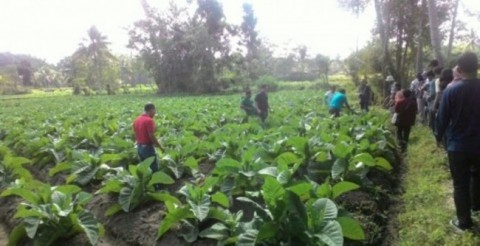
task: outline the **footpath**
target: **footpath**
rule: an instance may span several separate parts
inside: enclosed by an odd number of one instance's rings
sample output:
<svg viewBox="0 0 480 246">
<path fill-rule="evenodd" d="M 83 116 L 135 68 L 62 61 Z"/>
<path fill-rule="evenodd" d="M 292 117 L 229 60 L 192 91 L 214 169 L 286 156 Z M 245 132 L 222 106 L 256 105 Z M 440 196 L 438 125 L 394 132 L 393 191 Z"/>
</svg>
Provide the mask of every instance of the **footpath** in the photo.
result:
<svg viewBox="0 0 480 246">
<path fill-rule="evenodd" d="M 406 165 L 406 172 L 404 176 L 403 185 L 404 192 L 402 196 L 403 206 L 398 216 L 398 232 L 396 245 L 435 245 L 470 246 L 480 245 L 480 220 L 476 219 L 476 231 L 459 234 L 454 231 L 449 222 L 455 215 L 452 190 L 452 183 L 448 166 L 448 162 L 446 152 L 436 146 L 435 140 L 430 129 L 418 124 L 412 130 L 408 152 L 404 159 L 404 165 Z"/>
</svg>

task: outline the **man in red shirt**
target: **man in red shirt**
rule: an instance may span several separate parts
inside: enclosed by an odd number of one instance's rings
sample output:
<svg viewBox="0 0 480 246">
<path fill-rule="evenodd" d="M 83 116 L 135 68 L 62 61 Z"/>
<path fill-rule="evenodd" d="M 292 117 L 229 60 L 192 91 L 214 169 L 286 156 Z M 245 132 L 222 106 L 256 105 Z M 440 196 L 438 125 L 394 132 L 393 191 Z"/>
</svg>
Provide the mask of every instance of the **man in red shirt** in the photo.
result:
<svg viewBox="0 0 480 246">
<path fill-rule="evenodd" d="M 157 159 L 155 150 L 155 146 L 159 148 L 164 151 L 163 147 L 160 144 L 154 135 L 155 131 L 155 124 L 153 118 L 157 112 L 153 103 L 147 103 L 144 107 L 144 113 L 136 118 L 133 124 L 133 130 L 134 130 L 137 147 L 137 151 L 141 162 L 149 157 L 155 156 L 155 158 L 150 167 L 153 173 L 158 170 Z"/>
</svg>

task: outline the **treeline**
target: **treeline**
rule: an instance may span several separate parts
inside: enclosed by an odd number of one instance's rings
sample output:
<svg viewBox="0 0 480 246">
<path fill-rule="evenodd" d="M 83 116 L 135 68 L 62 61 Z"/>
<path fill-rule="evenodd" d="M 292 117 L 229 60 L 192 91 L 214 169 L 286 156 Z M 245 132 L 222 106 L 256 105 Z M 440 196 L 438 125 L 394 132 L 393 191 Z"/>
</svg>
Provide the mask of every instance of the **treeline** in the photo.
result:
<svg viewBox="0 0 480 246">
<path fill-rule="evenodd" d="M 447 65 L 454 60 L 457 54 L 467 50 L 480 52 L 480 39 L 474 30 L 468 29 L 468 25 L 457 18 L 458 11 L 468 11 L 460 8 L 458 0 L 416 0 L 412 1 L 394 0 L 336 0 L 343 6 L 358 16 L 370 5 L 374 7 L 377 19 L 372 39 L 365 47 L 360 48 L 343 61 L 319 54 L 311 54 L 306 46 L 298 46 L 282 57 L 274 57 L 273 46 L 260 38 L 256 29 L 257 19 L 252 4 L 243 4 L 243 21 L 238 25 L 229 23 L 219 0 L 196 0 L 180 5 L 172 1 L 167 9 L 160 11 L 143 0 L 144 18 L 134 23 L 128 32 L 130 38 L 128 47 L 139 54 L 135 57 L 117 56 L 109 49 L 110 40 L 94 26 L 89 29 L 86 37 L 75 52 L 55 65 L 48 64 L 38 59 L 23 55 L 0 54 L 0 94 L 19 93 L 30 87 L 47 88 L 68 86 L 75 88 L 74 93 L 106 92 L 113 95 L 120 87 L 126 88 L 140 84 L 148 84 L 156 87 L 160 93 L 212 93 L 278 80 L 300 81 L 321 79 L 328 82 L 328 75 L 342 72 L 350 75 L 356 84 L 365 76 L 375 88 L 385 86 L 383 80 L 388 75 L 392 75 L 396 81 L 405 85 L 412 80 L 414 74 L 423 70 L 423 64 L 434 58 Z M 480 13 L 466 13 L 472 16 L 480 17 Z"/>
</svg>

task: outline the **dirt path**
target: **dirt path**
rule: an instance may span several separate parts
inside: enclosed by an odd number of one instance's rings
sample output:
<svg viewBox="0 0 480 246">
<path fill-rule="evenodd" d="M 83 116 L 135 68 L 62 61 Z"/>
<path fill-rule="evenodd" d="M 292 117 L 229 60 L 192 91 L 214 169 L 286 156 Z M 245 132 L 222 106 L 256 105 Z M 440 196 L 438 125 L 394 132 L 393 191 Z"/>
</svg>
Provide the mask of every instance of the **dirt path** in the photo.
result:
<svg viewBox="0 0 480 246">
<path fill-rule="evenodd" d="M 0 245 L 7 245 L 8 243 L 8 234 L 6 230 L 5 231 L 5 227 L 1 222 L 0 225 Z"/>
</svg>

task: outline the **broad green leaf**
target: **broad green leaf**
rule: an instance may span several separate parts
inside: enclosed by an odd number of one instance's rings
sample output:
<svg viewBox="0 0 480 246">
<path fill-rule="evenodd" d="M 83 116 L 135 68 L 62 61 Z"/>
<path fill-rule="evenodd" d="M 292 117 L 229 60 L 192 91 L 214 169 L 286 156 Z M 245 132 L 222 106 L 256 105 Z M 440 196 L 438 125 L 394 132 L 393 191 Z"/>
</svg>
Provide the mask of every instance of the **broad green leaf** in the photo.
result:
<svg viewBox="0 0 480 246">
<path fill-rule="evenodd" d="M 289 231 L 296 235 L 302 235 L 307 228 L 308 220 L 307 216 L 307 212 L 304 205 L 298 196 L 294 192 L 286 191 L 285 198 L 288 205 L 289 217 L 289 225 L 290 229 Z"/>
<path fill-rule="evenodd" d="M 250 229 L 248 230 L 247 230 L 239 236 L 239 237 L 238 241 L 236 245 L 239 246 L 255 246 L 257 240 L 258 230 Z"/>
<path fill-rule="evenodd" d="M 340 142 L 336 144 L 333 150 L 333 154 L 338 158 L 345 158 L 353 151 L 354 147 L 354 146 L 349 144 L 345 142 Z"/>
<path fill-rule="evenodd" d="M 256 242 L 259 243 L 265 240 L 267 240 L 276 236 L 278 232 L 279 226 L 277 223 L 272 222 L 268 222 L 263 224 L 262 224 L 257 235 L 257 237 Z"/>
<path fill-rule="evenodd" d="M 7 189 L 0 194 L 0 196 L 4 197 L 8 196 L 15 195 L 19 196 L 28 202 L 32 204 L 38 204 L 40 201 L 40 197 L 38 197 L 36 193 L 28 189 L 16 187 L 12 187 Z"/>
<path fill-rule="evenodd" d="M 92 181 L 97 173 L 99 169 L 99 167 L 98 166 L 90 165 L 91 166 L 86 166 L 86 167 L 79 170 L 74 173 L 75 177 L 76 177 L 75 180 L 76 183 L 82 186 L 84 186 Z"/>
<path fill-rule="evenodd" d="M 53 176 L 58 173 L 64 171 L 69 170 L 73 168 L 73 165 L 70 163 L 66 162 L 62 162 L 57 164 L 49 170 L 48 174 L 50 175 L 48 176 Z"/>
<path fill-rule="evenodd" d="M 211 203 L 210 198 L 208 195 L 204 195 L 201 199 L 201 200 L 197 202 L 191 201 L 193 200 L 188 199 L 188 204 L 190 205 L 191 209 L 191 210 L 195 216 L 200 222 L 204 220 L 208 215 L 209 210 L 210 206 Z"/>
<path fill-rule="evenodd" d="M 99 189 L 96 193 L 97 194 L 108 193 L 112 192 L 115 193 L 119 193 L 121 189 L 123 186 L 121 181 L 117 179 L 111 179 L 107 181 L 106 182 L 103 187 Z"/>
<path fill-rule="evenodd" d="M 11 231 L 9 235 L 8 242 L 7 246 L 15 246 L 27 235 L 26 232 L 24 225 L 20 224 L 21 225 L 18 225 Z"/>
<path fill-rule="evenodd" d="M 163 191 L 159 192 L 149 192 L 148 195 L 151 199 L 158 201 L 166 202 L 168 201 L 178 205 L 182 205 L 181 204 L 180 200 L 166 191 Z"/>
<path fill-rule="evenodd" d="M 78 193 L 75 198 L 75 203 L 78 205 L 84 205 L 88 203 L 88 202 L 92 200 L 93 196 L 92 194 L 85 192 L 82 191 Z"/>
<path fill-rule="evenodd" d="M 296 194 L 304 201 L 310 198 L 310 192 L 312 191 L 313 187 L 311 183 L 304 181 L 297 183 L 290 186 L 286 188 L 286 190 L 291 191 Z"/>
<path fill-rule="evenodd" d="M 176 182 L 167 174 L 163 172 L 159 171 L 156 171 L 152 176 L 148 184 L 148 186 L 152 186 L 154 184 L 172 184 Z"/>
<path fill-rule="evenodd" d="M 275 205 L 277 200 L 282 200 L 285 193 L 285 191 L 281 184 L 275 179 L 271 177 L 267 176 L 265 179 L 265 182 L 262 187 L 262 194 L 265 201 L 265 202 L 271 206 Z"/>
<path fill-rule="evenodd" d="M 339 223 L 336 221 L 331 220 L 333 221 L 328 221 L 326 225 L 322 230 L 323 231 L 314 234 L 314 238 L 315 237 L 319 239 L 324 243 L 329 246 L 342 246 L 344 243 L 344 239 L 342 234 L 342 230 Z"/>
<path fill-rule="evenodd" d="M 336 206 L 334 202 L 329 199 L 325 198 L 321 198 L 312 203 L 312 207 L 315 211 L 319 213 L 320 217 L 316 219 L 318 219 L 318 221 L 329 220 L 333 220 L 337 218 L 338 211 Z"/>
<path fill-rule="evenodd" d="M 330 157 L 328 153 L 324 151 L 319 151 L 321 152 L 317 152 L 315 156 L 316 156 L 315 159 L 318 162 L 324 162 L 330 160 Z"/>
<path fill-rule="evenodd" d="M 103 163 L 116 163 L 122 160 L 123 158 L 124 157 L 120 154 L 113 154 L 105 153 L 107 154 L 102 154 L 100 157 L 100 161 Z"/>
<path fill-rule="evenodd" d="M 284 185 L 288 183 L 290 181 L 292 174 L 290 170 L 285 170 L 281 172 L 280 172 L 278 176 L 276 177 L 280 184 Z"/>
<path fill-rule="evenodd" d="M 215 223 L 215 224 L 199 233 L 199 236 L 205 238 L 215 239 L 216 240 L 221 241 L 225 239 L 229 236 L 229 230 L 224 224 L 220 223 Z"/>
<path fill-rule="evenodd" d="M 379 157 L 375 158 L 376 167 L 377 166 L 387 170 L 391 170 L 392 168 L 392 167 L 388 161 L 389 160 L 385 160 L 387 159 L 380 157 Z"/>
<path fill-rule="evenodd" d="M 333 193 L 332 197 L 335 199 L 341 195 L 347 192 L 360 188 L 360 186 L 354 183 L 346 181 L 342 181 L 334 185 L 332 189 Z"/>
<path fill-rule="evenodd" d="M 107 216 L 107 217 L 115 214 L 120 211 L 122 211 L 122 206 L 120 204 L 116 203 L 115 204 L 109 207 L 105 212 L 105 216 Z"/>
<path fill-rule="evenodd" d="M 331 174 L 333 179 L 336 179 L 342 175 L 345 171 L 347 167 L 347 163 L 345 159 L 341 158 L 337 158 L 334 163 L 332 167 Z"/>
<path fill-rule="evenodd" d="M 66 195 L 58 191 L 53 191 L 52 195 L 51 196 L 51 203 L 52 201 L 54 207 L 58 210 L 57 212 L 59 216 L 64 217 L 70 214 L 73 210 L 73 205 L 71 202 L 71 196 L 69 197 Z"/>
<path fill-rule="evenodd" d="M 355 219 L 348 217 L 338 217 L 337 220 L 342 228 L 343 236 L 350 239 L 355 240 L 365 240 L 365 235 L 363 230 L 359 223 Z"/>
<path fill-rule="evenodd" d="M 118 200 L 118 201 L 122 208 L 125 212 L 128 212 L 132 210 L 139 204 L 142 194 L 141 185 L 137 185 L 132 188 L 127 186 L 122 188 L 119 195 Z"/>
<path fill-rule="evenodd" d="M 14 218 L 23 218 L 34 217 L 42 219 L 47 218 L 48 218 L 52 215 L 44 211 L 43 211 L 36 206 L 32 206 L 34 207 L 30 209 L 31 205 L 27 205 L 23 203 L 17 207 L 17 210 L 14 216 Z"/>
<path fill-rule="evenodd" d="M 287 144 L 293 146 L 296 151 L 296 152 L 306 155 L 306 151 L 308 151 L 308 139 L 304 138 L 305 137 L 294 136 L 292 137 L 291 137 L 287 140 Z"/>
<path fill-rule="evenodd" d="M 22 166 L 22 165 L 31 163 L 32 161 L 26 158 L 22 157 L 15 157 L 8 155 L 4 158 L 5 167 L 6 166 L 17 167 Z"/>
<path fill-rule="evenodd" d="M 217 192 L 213 195 L 212 196 L 212 201 L 217 203 L 226 208 L 230 208 L 229 199 L 224 193 L 220 192 Z"/>
<path fill-rule="evenodd" d="M 215 173 L 221 174 L 225 174 L 238 173 L 241 169 L 242 166 L 241 163 L 233 159 L 229 158 L 224 158 L 217 161 L 216 166 L 214 170 Z"/>
<path fill-rule="evenodd" d="M 184 163 L 185 166 L 188 167 L 193 170 L 198 170 L 198 163 L 196 159 L 193 157 L 191 156 L 187 158 Z"/>
<path fill-rule="evenodd" d="M 328 182 L 325 182 L 319 186 L 316 191 L 316 195 L 319 197 L 323 198 L 327 198 L 331 196 L 332 192 L 332 188 Z"/>
<path fill-rule="evenodd" d="M 258 170 L 258 174 L 264 175 L 268 175 L 273 177 L 277 177 L 278 175 L 278 168 L 276 167 L 270 166 L 272 167 L 268 167 L 264 168 L 259 171 Z"/>
<path fill-rule="evenodd" d="M 355 155 L 352 159 L 352 161 L 358 163 L 358 162 L 362 162 L 366 165 L 369 166 L 373 166 L 377 163 L 375 163 L 375 159 L 368 153 L 362 153 Z"/>
<path fill-rule="evenodd" d="M 290 152 L 284 152 L 276 158 L 276 161 L 280 167 L 288 167 L 289 165 L 298 163 L 300 160 L 294 153 Z"/>
<path fill-rule="evenodd" d="M 42 221 L 41 219 L 33 218 L 25 218 L 24 221 L 25 230 L 28 236 L 28 237 L 33 239 L 37 233 L 38 228 Z"/>
<path fill-rule="evenodd" d="M 162 237 L 172 226 L 184 219 L 193 218 L 195 217 L 188 207 L 180 207 L 170 211 L 168 213 L 163 219 L 160 224 L 159 229 L 158 227 L 157 239 Z"/>
<path fill-rule="evenodd" d="M 99 223 L 96 219 L 93 214 L 87 211 L 83 211 L 85 212 L 80 213 L 77 219 L 77 225 L 80 226 L 87 236 L 87 237 L 92 245 L 96 245 L 98 241 L 100 232 L 100 227 Z"/>
</svg>

